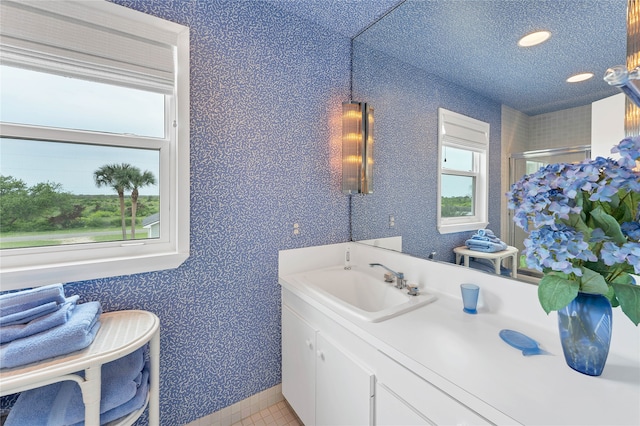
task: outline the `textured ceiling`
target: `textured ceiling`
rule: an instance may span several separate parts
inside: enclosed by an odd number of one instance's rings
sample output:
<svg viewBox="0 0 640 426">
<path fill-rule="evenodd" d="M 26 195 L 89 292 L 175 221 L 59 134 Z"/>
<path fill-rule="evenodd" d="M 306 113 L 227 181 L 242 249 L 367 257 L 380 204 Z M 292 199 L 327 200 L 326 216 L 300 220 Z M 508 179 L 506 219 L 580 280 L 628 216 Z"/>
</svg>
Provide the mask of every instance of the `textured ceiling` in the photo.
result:
<svg viewBox="0 0 640 426">
<path fill-rule="evenodd" d="M 619 92 L 602 81 L 602 77 L 608 67 L 626 63 L 626 0 L 408 0 L 401 2 L 394 0 L 268 0 L 275 5 L 347 36 L 353 36 L 374 23 L 356 39 L 401 60 L 459 85 L 466 87 L 530 115 L 584 105 Z M 515 43 L 521 36 L 539 29 L 549 29 L 552 33 L 550 40 L 538 46 L 520 49 Z M 569 84 L 564 81 L 571 75 L 583 71 L 595 72 L 595 77 L 587 82 Z M 385 16 L 386 12 L 400 4 L 398 7 Z"/>
<path fill-rule="evenodd" d="M 381 18 L 384 14 L 403 0 L 262 0 L 272 4 L 282 10 L 307 19 L 333 31 L 349 37 L 354 37 L 367 27 Z"/>
</svg>

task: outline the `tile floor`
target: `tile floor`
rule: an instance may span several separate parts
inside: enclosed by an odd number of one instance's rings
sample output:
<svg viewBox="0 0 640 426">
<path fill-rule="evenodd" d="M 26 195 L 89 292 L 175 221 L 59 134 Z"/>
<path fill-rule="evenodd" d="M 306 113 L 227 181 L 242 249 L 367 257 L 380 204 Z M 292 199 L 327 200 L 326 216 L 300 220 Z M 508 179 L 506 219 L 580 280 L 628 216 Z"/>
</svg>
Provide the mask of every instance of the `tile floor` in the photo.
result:
<svg viewBox="0 0 640 426">
<path fill-rule="evenodd" d="M 303 426 L 303 424 L 298 418 L 293 410 L 286 401 L 282 395 L 281 384 L 280 384 L 264 390 L 232 405 L 189 423 L 185 426 L 298 426 Z"/>
<path fill-rule="evenodd" d="M 256 413 L 240 421 L 233 424 L 232 426 L 304 426 L 297 417 L 286 401 L 280 401 L 275 404 Z"/>
</svg>

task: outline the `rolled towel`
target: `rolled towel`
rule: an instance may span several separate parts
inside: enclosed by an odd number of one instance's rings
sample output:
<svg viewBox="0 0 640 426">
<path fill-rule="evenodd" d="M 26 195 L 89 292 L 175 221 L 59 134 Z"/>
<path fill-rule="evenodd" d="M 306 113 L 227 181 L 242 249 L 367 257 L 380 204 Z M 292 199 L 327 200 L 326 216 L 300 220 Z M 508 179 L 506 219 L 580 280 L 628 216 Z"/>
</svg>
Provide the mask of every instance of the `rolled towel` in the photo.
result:
<svg viewBox="0 0 640 426">
<path fill-rule="evenodd" d="M 27 337 L 66 323 L 70 317 L 80 296 L 76 295 L 66 299 L 66 302 L 54 311 L 43 316 L 39 316 L 25 324 L 20 324 L 4 326 L 0 327 L 0 344 L 4 344 L 14 340 Z"/>
<path fill-rule="evenodd" d="M 2 319 L 6 317 L 10 318 L 10 322 L 14 322 L 20 318 L 20 313 L 23 312 L 25 317 L 32 317 L 34 313 L 44 305 L 52 306 L 50 305 L 53 301 L 58 305 L 65 303 L 65 299 L 64 290 L 62 284 L 54 284 L 16 292 L 4 294 L 0 296 L 0 325 L 4 324 Z"/>
<path fill-rule="evenodd" d="M 19 339 L 14 340 L 0 347 L 0 368 L 11 368 L 70 353 L 85 348 L 92 343 L 100 326 L 99 317 L 102 311 L 99 302 L 88 302 L 76 306 L 67 322 L 43 332 Z"/>
<path fill-rule="evenodd" d="M 496 237 L 490 229 L 481 229 L 477 231 L 476 235 L 480 237 Z"/>
<path fill-rule="evenodd" d="M 81 390 L 75 381 L 65 381 L 21 392 L 6 421 L 5 426 L 20 425 L 61 425 L 84 424 L 85 412 Z M 144 390 L 144 398 L 148 391 L 148 369 L 145 364 L 143 347 L 128 355 L 103 365 L 101 371 L 101 398 L 100 402 L 101 424 L 105 423 L 123 416 L 141 407 L 145 401 L 125 412 L 125 408 L 130 407 L 138 395 Z M 145 378 L 145 369 L 147 373 Z"/>
</svg>

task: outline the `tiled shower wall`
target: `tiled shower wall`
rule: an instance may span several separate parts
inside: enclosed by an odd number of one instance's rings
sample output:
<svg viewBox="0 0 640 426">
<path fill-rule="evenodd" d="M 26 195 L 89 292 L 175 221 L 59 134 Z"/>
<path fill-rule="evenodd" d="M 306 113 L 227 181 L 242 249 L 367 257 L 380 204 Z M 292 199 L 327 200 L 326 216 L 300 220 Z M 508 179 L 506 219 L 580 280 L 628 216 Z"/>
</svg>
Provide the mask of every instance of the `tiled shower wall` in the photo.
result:
<svg viewBox="0 0 640 426">
<path fill-rule="evenodd" d="M 507 128 L 507 142 L 510 146 L 509 154 L 537 150 L 587 145 L 591 145 L 591 104 L 534 116 L 528 116 L 516 110 L 505 106 L 503 110 L 503 128 Z"/>
<path fill-rule="evenodd" d="M 565 147 L 591 144 L 591 104 L 583 106 L 567 109 L 545 114 L 542 114 L 530 117 L 529 140 L 526 150 L 534 150 Z"/>
</svg>

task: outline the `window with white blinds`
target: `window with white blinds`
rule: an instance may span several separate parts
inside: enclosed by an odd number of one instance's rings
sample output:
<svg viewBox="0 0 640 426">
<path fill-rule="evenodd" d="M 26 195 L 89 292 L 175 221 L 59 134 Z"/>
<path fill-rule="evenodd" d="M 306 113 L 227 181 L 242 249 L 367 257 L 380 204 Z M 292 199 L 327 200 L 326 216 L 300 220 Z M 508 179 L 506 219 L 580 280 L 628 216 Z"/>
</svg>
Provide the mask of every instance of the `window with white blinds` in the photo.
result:
<svg viewBox="0 0 640 426">
<path fill-rule="evenodd" d="M 104 1 L 4 1 L 0 3 L 0 146 L 4 154 L 1 159 L 0 222 L 1 290 L 165 269 L 176 267 L 188 257 L 189 247 L 189 29 L 183 26 Z"/>
<path fill-rule="evenodd" d="M 439 108 L 439 130 L 438 134 L 439 148 L 438 203 L 438 227 L 440 234 L 467 231 L 485 228 L 488 223 L 488 171 L 487 167 L 489 143 L 489 124 L 445 109 Z"/>
</svg>

